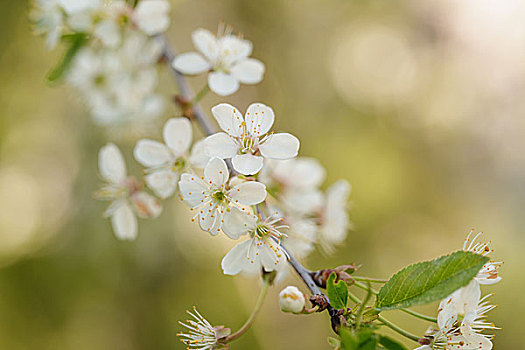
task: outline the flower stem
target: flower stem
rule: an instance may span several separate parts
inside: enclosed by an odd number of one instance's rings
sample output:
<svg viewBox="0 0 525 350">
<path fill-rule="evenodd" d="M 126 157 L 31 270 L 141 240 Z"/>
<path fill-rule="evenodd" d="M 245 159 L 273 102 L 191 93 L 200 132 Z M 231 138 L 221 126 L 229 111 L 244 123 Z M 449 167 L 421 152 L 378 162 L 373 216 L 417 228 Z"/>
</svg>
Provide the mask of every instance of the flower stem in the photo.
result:
<svg viewBox="0 0 525 350">
<path fill-rule="evenodd" d="M 403 308 L 399 309 L 399 310 L 417 318 L 425 320 L 430 322 L 437 323 L 437 318 L 418 313 L 418 312 L 409 309 Z M 373 294 L 377 295 L 378 291 L 371 288 L 369 288 L 363 284 L 358 282 L 353 283 L 355 286 L 364 290 L 370 290 Z"/>
<path fill-rule="evenodd" d="M 267 294 L 269 288 L 270 282 L 268 279 L 263 279 L 263 285 L 253 310 L 251 314 L 241 328 L 234 333 L 225 338 L 221 343 L 228 343 L 238 338 L 246 332 L 250 328 L 254 321 L 260 309 Z"/>
<path fill-rule="evenodd" d="M 372 278 L 368 277 L 354 276 L 352 274 L 352 278 L 357 281 L 367 282 L 374 283 L 384 283 L 388 282 L 388 279 L 384 279 Z"/>
<path fill-rule="evenodd" d="M 207 83 L 195 96 L 191 103 L 192 107 L 193 106 L 201 101 L 200 100 L 210 91 L 209 85 Z"/>
<path fill-rule="evenodd" d="M 399 334 L 402 335 L 407 338 L 416 342 L 420 339 L 419 337 L 408 332 L 399 327 L 382 316 L 379 316 L 378 319 L 381 323 L 390 328 Z M 349 292 L 348 295 L 349 298 L 356 303 L 362 303 L 362 301 L 357 297 L 353 294 Z"/>
</svg>

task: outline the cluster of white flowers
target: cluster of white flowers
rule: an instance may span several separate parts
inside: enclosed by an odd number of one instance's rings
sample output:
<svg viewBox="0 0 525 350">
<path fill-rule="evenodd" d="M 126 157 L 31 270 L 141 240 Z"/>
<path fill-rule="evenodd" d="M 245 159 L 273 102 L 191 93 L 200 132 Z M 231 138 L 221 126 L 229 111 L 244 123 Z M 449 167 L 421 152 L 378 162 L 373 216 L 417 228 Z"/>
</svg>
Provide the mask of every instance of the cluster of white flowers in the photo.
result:
<svg viewBox="0 0 525 350">
<path fill-rule="evenodd" d="M 316 160 L 308 158 L 297 158 L 300 142 L 296 137 L 288 133 L 275 133 L 271 131 L 275 118 L 273 109 L 261 103 L 254 103 L 249 106 L 244 116 L 234 107 L 224 102 L 211 108 L 211 112 L 222 131 L 208 136 L 192 145 L 192 128 L 189 120 L 185 118 L 172 118 L 165 124 L 163 132 L 164 143 L 154 140 L 144 139 L 137 142 L 134 152 L 135 159 L 145 167 L 145 182 L 157 197 L 165 199 L 175 194 L 178 188 L 180 196 L 195 214 L 193 220 L 197 220 L 201 229 L 213 235 L 223 233 L 230 238 L 236 240 L 243 236 L 249 237 L 235 246 L 224 258 L 221 265 L 225 274 L 233 275 L 244 272 L 281 270 L 286 264 L 287 254 L 280 244 L 285 242 L 290 251 L 302 258 L 314 249 L 314 243 L 319 243 L 327 251 L 331 251 L 334 245 L 343 242 L 349 225 L 346 205 L 350 189 L 346 181 L 336 182 L 324 195 L 319 187 L 325 178 L 325 170 Z M 261 80 L 264 67 L 259 61 L 247 58 L 252 48 L 251 42 L 224 33 L 217 39 L 210 33 L 201 29 L 192 35 L 196 45 L 207 59 L 206 70 L 210 70 L 209 87 L 220 94 L 226 94 L 219 82 L 226 81 L 225 74 L 242 82 L 253 82 Z M 187 70 L 198 58 L 204 63 L 204 58 L 195 53 L 177 55 L 173 63 L 178 70 L 195 73 Z M 257 67 L 257 79 L 248 79 L 240 73 L 252 74 L 249 69 Z M 104 59 L 98 54 L 97 59 Z"/>
<path fill-rule="evenodd" d="M 494 309 L 494 305 L 489 304 L 487 300 L 491 294 L 482 297 L 480 285 L 492 285 L 502 280 L 497 271 L 503 263 L 491 261 L 484 265 L 475 278 L 466 286 L 460 289 L 441 301 L 438 312 L 438 330 L 431 330 L 426 337 L 429 343 L 418 348 L 417 350 L 428 350 L 432 349 L 445 350 L 459 349 L 468 350 L 489 350 L 493 348 L 492 340 L 493 336 L 482 332 L 496 329 L 495 325 L 486 321 L 486 313 Z M 492 252 L 487 242 L 476 242 L 481 234 L 471 231 L 468 235 L 463 246 L 463 250 L 468 251 L 485 256 Z"/>
<path fill-rule="evenodd" d="M 47 36 L 48 47 L 54 48 L 61 38 L 76 35 L 84 38 L 74 52 L 70 52 L 72 61 L 67 73 L 67 81 L 78 89 L 86 103 L 89 107 L 96 122 L 102 125 L 119 125 L 123 123 L 144 123 L 159 117 L 164 111 L 164 100 L 156 91 L 158 77 L 156 65 L 162 54 L 162 44 L 152 36 L 165 32 L 170 22 L 169 15 L 170 5 L 168 0 L 142 0 L 134 7 L 124 0 L 105 1 L 101 0 L 37 0 L 33 9 L 33 18 L 37 32 Z"/>
<path fill-rule="evenodd" d="M 221 104 L 212 108 L 212 112 L 224 132 L 217 133 L 197 142 L 192 146 L 192 129 L 190 121 L 183 117 L 168 119 L 163 130 L 163 142 L 147 139 L 138 140 L 134 152 L 135 159 L 145 167 L 145 183 L 154 194 L 162 199 L 171 198 L 178 190 L 180 196 L 195 214 L 193 220 L 198 222 L 201 229 L 213 235 L 223 233 L 234 241 L 244 236 L 249 237 L 235 246 L 224 258 L 221 265 L 224 273 L 232 275 L 245 272 L 281 270 L 286 264 L 287 254 L 281 245 L 282 241 L 294 253 L 302 258 L 313 250 L 315 242 L 324 247 L 331 246 L 344 240 L 349 223 L 346 208 L 349 186 L 347 182 L 340 181 L 331 186 L 324 196 L 319 187 L 325 177 L 325 171 L 316 160 L 308 158 L 293 158 L 298 154 L 299 142 L 297 138 L 287 133 L 267 134 L 274 121 L 274 113 L 271 108 L 260 103 L 249 106 L 245 119 L 233 106 Z M 140 187 L 135 181 L 124 180 L 125 176 L 107 176 L 110 161 L 116 163 L 110 170 L 124 173 L 122 157 L 112 144 L 109 159 L 107 146 L 100 151 L 100 172 L 112 187 L 125 188 L 109 198 L 135 198 L 138 190 L 123 186 L 124 182 Z M 132 238 L 136 233 L 136 223 L 130 206 L 128 206 L 125 224 L 120 216 L 113 215 L 114 228 L 118 237 Z M 133 227 L 133 234 L 122 234 L 122 227 Z M 141 191 L 140 197 L 154 198 Z M 230 159 L 232 166 L 232 174 L 227 164 Z"/>
</svg>

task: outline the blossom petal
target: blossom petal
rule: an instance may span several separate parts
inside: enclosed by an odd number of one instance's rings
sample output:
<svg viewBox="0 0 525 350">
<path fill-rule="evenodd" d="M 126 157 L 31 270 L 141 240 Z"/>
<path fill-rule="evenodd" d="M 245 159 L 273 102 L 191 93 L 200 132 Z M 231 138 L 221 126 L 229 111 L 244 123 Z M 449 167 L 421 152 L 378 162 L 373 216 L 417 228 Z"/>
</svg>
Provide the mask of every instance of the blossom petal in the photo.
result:
<svg viewBox="0 0 525 350">
<path fill-rule="evenodd" d="M 275 116 L 273 109 L 261 103 L 252 103 L 248 108 L 245 117 L 247 129 L 250 134 L 255 136 L 260 137 L 268 132 L 271 128 L 274 122 Z"/>
<path fill-rule="evenodd" d="M 191 154 L 189 158 L 191 165 L 196 168 L 203 169 L 206 165 L 210 159 L 210 157 L 206 149 L 206 144 L 205 139 L 201 139 L 194 144 L 192 148 Z"/>
<path fill-rule="evenodd" d="M 259 251 L 259 255 L 260 263 L 265 271 L 272 271 L 278 269 L 279 265 L 283 263 L 285 259 L 284 254 L 279 244 L 271 239 L 267 239 L 265 243 L 264 243 Z"/>
<path fill-rule="evenodd" d="M 216 235 L 220 232 L 222 221 L 223 212 L 222 208 L 217 208 L 219 207 L 215 206 L 211 208 L 203 208 L 199 216 L 199 224 L 202 230 L 207 231 L 212 235 Z"/>
<path fill-rule="evenodd" d="M 232 94 L 238 90 L 240 84 L 238 80 L 230 74 L 227 74 L 223 72 L 211 72 L 208 76 L 208 83 L 211 90 L 217 94 L 221 96 L 227 96 Z"/>
<path fill-rule="evenodd" d="M 192 40 L 194 45 L 206 58 L 212 62 L 216 62 L 218 55 L 218 47 L 217 40 L 214 34 L 208 30 L 201 28 L 199 28 L 192 33 Z"/>
<path fill-rule="evenodd" d="M 149 35 L 155 35 L 164 32 L 168 29 L 170 22 L 169 14 L 170 8 L 170 3 L 165 0 L 144 0 L 139 2 L 134 11 L 135 19 L 138 27 L 144 32 Z"/>
<path fill-rule="evenodd" d="M 230 211 L 225 213 L 223 218 L 224 220 L 222 227 L 223 232 L 229 237 L 233 239 L 238 239 L 242 235 L 247 233 L 247 232 L 255 227 L 257 221 L 257 217 L 253 215 L 247 213 L 235 207 L 234 207 L 230 209 Z"/>
<path fill-rule="evenodd" d="M 143 191 L 141 191 L 132 195 L 131 199 L 134 206 L 135 211 L 139 217 L 144 218 L 155 218 L 159 216 L 162 211 L 162 207 L 158 199 L 147 193 Z"/>
<path fill-rule="evenodd" d="M 166 144 L 173 152 L 177 157 L 184 155 L 188 150 L 191 144 L 192 140 L 192 129 L 190 121 L 186 118 L 170 118 L 166 123 L 163 130 L 163 137 Z"/>
<path fill-rule="evenodd" d="M 259 156 L 255 156 L 251 154 L 244 154 L 242 155 L 237 155 L 232 158 L 232 164 L 235 170 L 245 175 L 254 175 L 262 169 L 263 165 L 263 158 Z"/>
<path fill-rule="evenodd" d="M 135 215 L 131 207 L 128 203 L 124 203 L 117 208 L 113 213 L 111 219 L 113 230 L 118 239 L 125 240 L 132 240 L 136 238 L 137 234 L 137 220 Z"/>
<path fill-rule="evenodd" d="M 240 61 L 238 63 L 234 64 L 230 71 L 235 78 L 242 83 L 247 84 L 256 84 L 262 81 L 265 70 L 264 64 L 260 61 L 252 58 L 248 58 Z"/>
<path fill-rule="evenodd" d="M 261 153 L 264 157 L 276 159 L 287 159 L 295 157 L 298 153 L 300 143 L 298 139 L 294 136 L 288 133 L 278 133 L 270 136 L 268 140 L 259 146 Z"/>
<path fill-rule="evenodd" d="M 251 54 L 253 47 L 251 42 L 233 35 L 227 35 L 221 37 L 218 39 L 219 53 L 221 60 L 226 67 L 229 68 L 234 64 L 238 62 L 247 58 Z"/>
<path fill-rule="evenodd" d="M 208 155 L 217 157 L 225 159 L 226 158 L 231 158 L 237 154 L 239 147 L 235 140 L 231 137 L 225 133 L 220 132 L 209 136 L 204 140 L 206 149 Z"/>
<path fill-rule="evenodd" d="M 210 63 L 203 58 L 199 53 L 195 52 L 190 52 L 177 55 L 172 62 L 172 66 L 178 71 L 184 74 L 190 75 L 194 75 L 202 73 L 208 71 L 211 67 Z"/>
<path fill-rule="evenodd" d="M 235 246 L 226 254 L 221 263 L 221 265 L 224 274 L 229 275 L 235 275 L 244 270 L 250 269 L 250 265 L 254 265 L 248 257 L 248 253 L 253 240 L 248 240 L 240 243 Z"/>
<path fill-rule="evenodd" d="M 159 142 L 147 139 L 143 139 L 138 141 L 135 147 L 134 152 L 135 159 L 143 165 L 149 167 L 162 165 L 168 163 L 172 160 L 172 156 L 169 149 L 163 144 Z"/>
<path fill-rule="evenodd" d="M 179 182 L 179 187 L 180 193 L 186 203 L 192 208 L 202 205 L 205 199 L 208 188 L 204 182 L 197 176 L 189 173 L 185 173 L 181 175 L 181 179 Z"/>
<path fill-rule="evenodd" d="M 253 181 L 247 181 L 236 186 L 229 191 L 229 196 L 234 202 L 239 203 L 245 205 L 254 205 L 260 203 L 265 200 L 267 194 L 265 185 L 259 182 Z"/>
<path fill-rule="evenodd" d="M 284 192 L 282 199 L 284 203 L 296 213 L 303 215 L 310 214 L 320 209 L 323 203 L 323 195 L 318 189 L 314 188 L 312 189 L 305 189 L 289 190 Z"/>
<path fill-rule="evenodd" d="M 110 143 L 101 148 L 99 152 L 99 170 L 103 178 L 107 181 L 116 184 L 118 184 L 125 180 L 126 176 L 126 166 L 122 155 L 120 151 L 116 145 Z"/>
<path fill-rule="evenodd" d="M 226 164 L 224 160 L 219 158 L 215 157 L 209 161 L 204 170 L 204 177 L 207 184 L 213 184 L 217 186 L 220 186 L 225 184 L 229 177 L 229 171 Z"/>
<path fill-rule="evenodd" d="M 241 113 L 233 106 L 226 103 L 222 103 L 217 105 L 212 108 L 212 114 L 218 123 L 221 129 L 230 135 L 235 137 L 239 137 L 243 132 L 243 125 L 244 119 Z"/>
<path fill-rule="evenodd" d="M 179 179 L 179 173 L 175 172 L 170 169 L 162 169 L 153 172 L 145 176 L 145 181 L 149 188 L 159 197 L 163 199 L 170 197 L 175 191 L 177 187 L 177 183 Z"/>
</svg>

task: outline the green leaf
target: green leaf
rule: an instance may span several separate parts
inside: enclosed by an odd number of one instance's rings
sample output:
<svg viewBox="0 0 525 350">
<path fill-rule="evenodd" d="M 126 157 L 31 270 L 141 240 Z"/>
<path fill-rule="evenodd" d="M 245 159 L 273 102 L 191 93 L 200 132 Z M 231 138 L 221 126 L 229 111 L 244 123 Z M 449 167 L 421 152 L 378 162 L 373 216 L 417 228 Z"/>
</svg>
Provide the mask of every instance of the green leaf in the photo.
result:
<svg viewBox="0 0 525 350">
<path fill-rule="evenodd" d="M 382 346 L 388 350 L 407 350 L 405 346 L 390 338 L 385 336 L 380 336 L 379 341 L 379 342 Z"/>
<path fill-rule="evenodd" d="M 348 287 L 344 281 L 340 281 L 335 284 L 335 280 L 337 277 L 336 273 L 332 273 L 329 277 L 327 281 L 327 287 L 326 287 L 328 299 L 329 299 L 331 306 L 337 309 L 342 309 L 346 308 L 348 296 Z"/>
<path fill-rule="evenodd" d="M 375 350 L 378 342 L 378 337 L 371 328 L 362 328 L 356 331 L 357 330 L 352 331 L 346 328 L 341 328 L 339 332 L 341 339 L 341 348 L 344 350 Z"/>
<path fill-rule="evenodd" d="M 411 265 L 396 273 L 382 288 L 377 296 L 376 307 L 381 310 L 389 310 L 403 308 L 428 303 L 444 298 L 460 288 L 466 285 L 474 278 L 481 268 L 489 259 L 483 256 L 469 252 L 459 251 L 448 255 L 440 257 L 431 261 L 422 262 Z"/>
<path fill-rule="evenodd" d="M 63 37 L 63 41 L 69 42 L 69 46 L 65 53 L 58 64 L 48 73 L 47 78 L 48 82 L 55 82 L 62 78 L 72 63 L 75 56 L 82 47 L 87 41 L 87 35 L 80 33 L 74 33 L 76 34 L 67 35 Z"/>
</svg>

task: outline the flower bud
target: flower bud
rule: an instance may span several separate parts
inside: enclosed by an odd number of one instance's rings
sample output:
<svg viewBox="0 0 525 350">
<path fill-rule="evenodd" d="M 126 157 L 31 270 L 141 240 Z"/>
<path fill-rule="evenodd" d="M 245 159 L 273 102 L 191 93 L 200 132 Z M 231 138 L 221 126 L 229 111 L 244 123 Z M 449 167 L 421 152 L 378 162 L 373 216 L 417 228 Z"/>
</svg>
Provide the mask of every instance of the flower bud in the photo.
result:
<svg viewBox="0 0 525 350">
<path fill-rule="evenodd" d="M 300 313 L 304 309 L 305 303 L 305 299 L 304 295 L 297 287 L 293 286 L 288 286 L 280 292 L 279 298 L 280 302 L 280 307 L 283 312 Z"/>
</svg>

